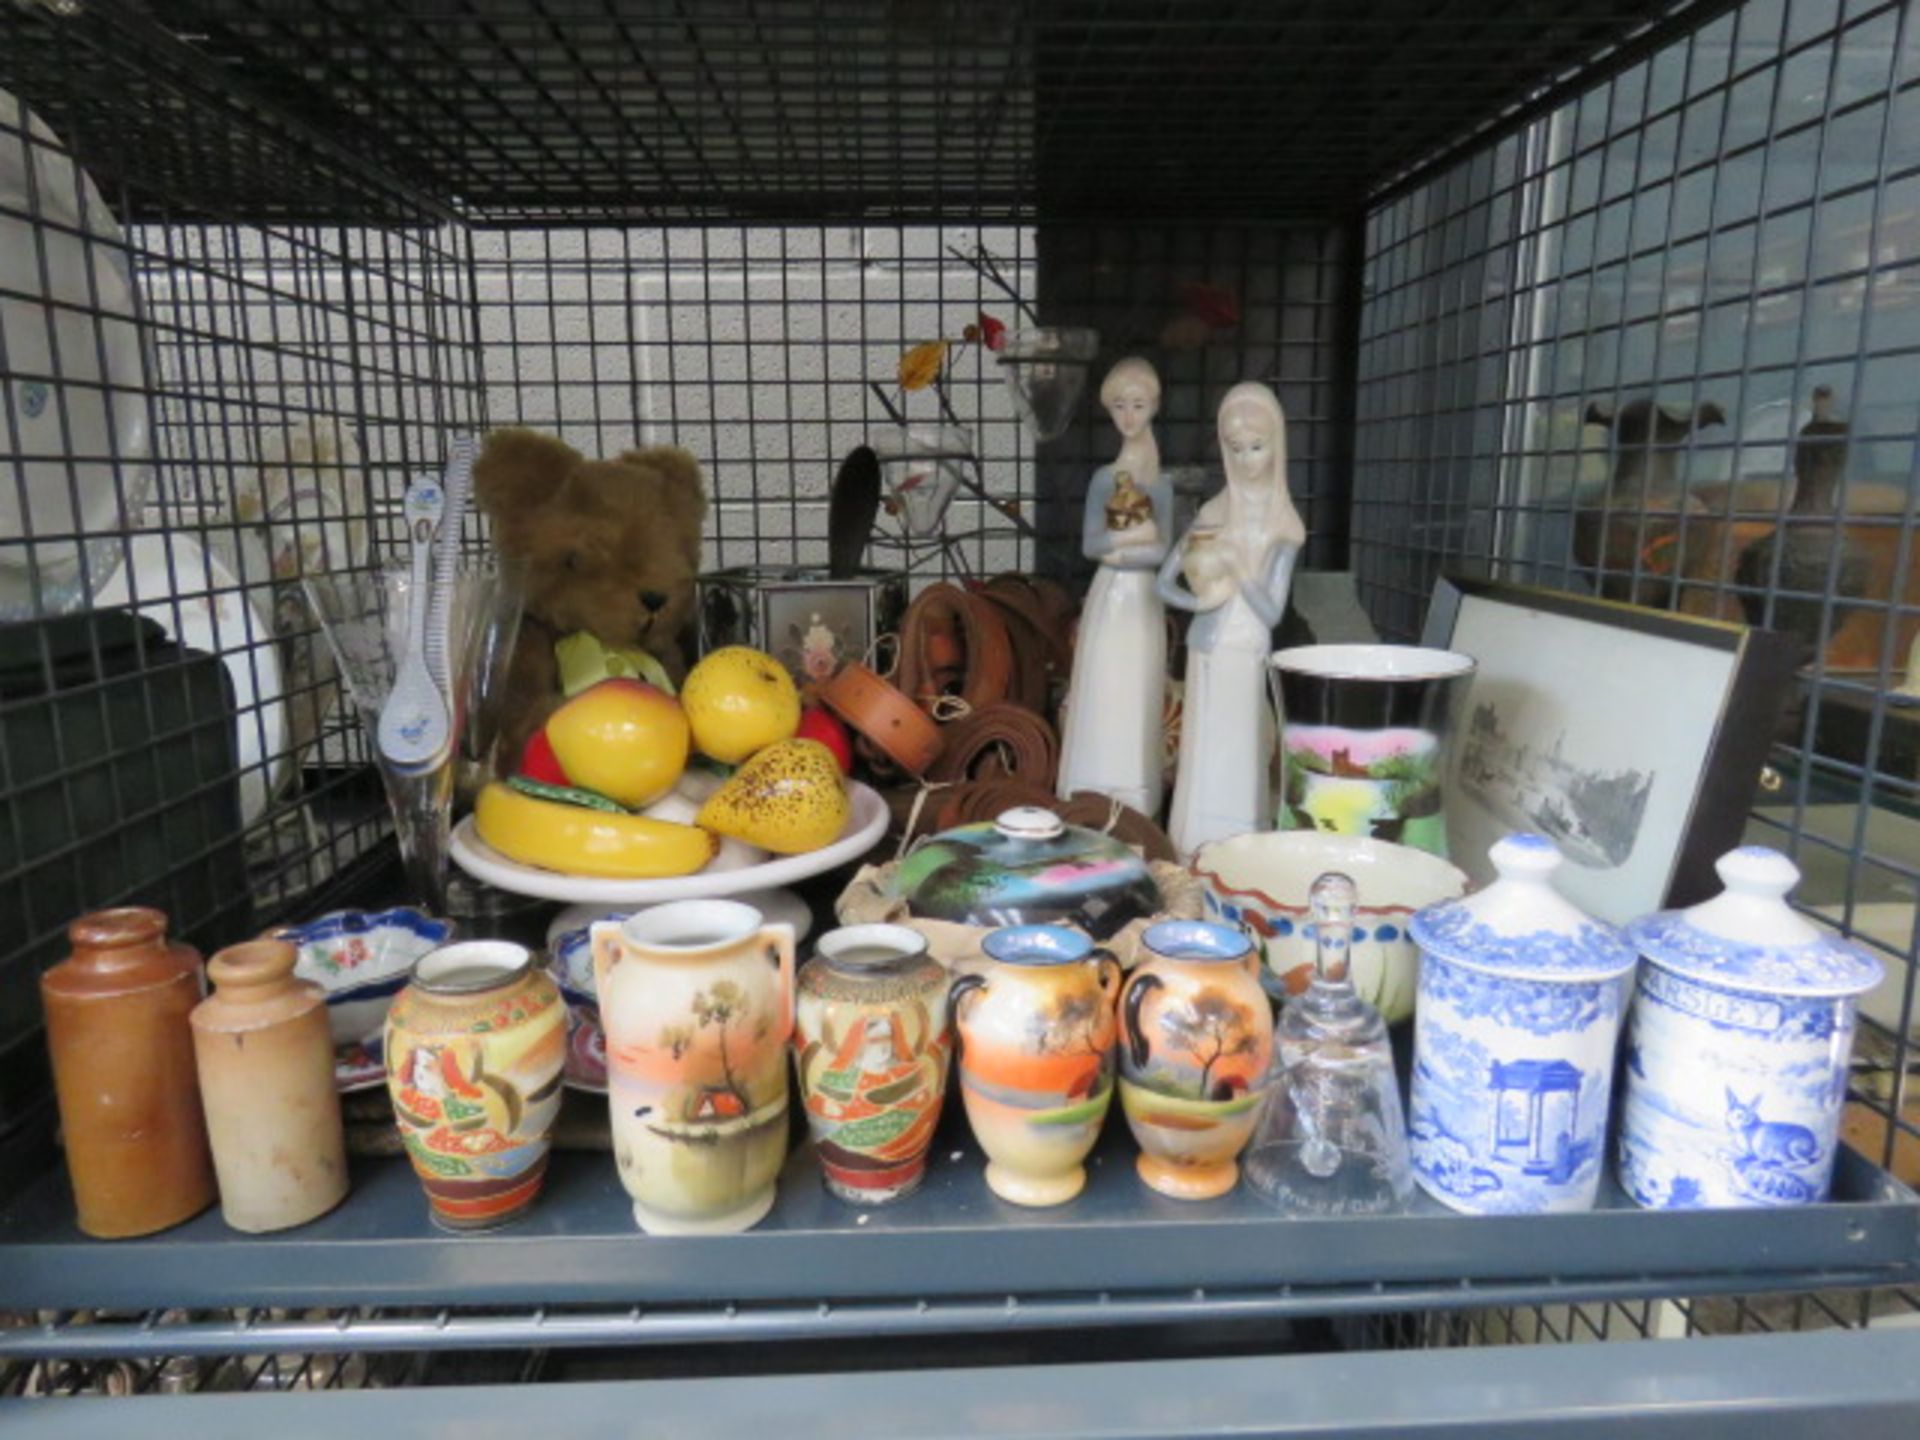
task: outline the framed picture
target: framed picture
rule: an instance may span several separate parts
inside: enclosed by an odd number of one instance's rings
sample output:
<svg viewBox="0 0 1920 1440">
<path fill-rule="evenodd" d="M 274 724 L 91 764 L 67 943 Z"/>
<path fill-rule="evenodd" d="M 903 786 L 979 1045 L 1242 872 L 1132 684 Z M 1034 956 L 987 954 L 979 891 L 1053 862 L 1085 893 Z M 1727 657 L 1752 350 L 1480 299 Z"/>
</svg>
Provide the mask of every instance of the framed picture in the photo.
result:
<svg viewBox="0 0 1920 1440">
<path fill-rule="evenodd" d="M 1458 578 L 1438 583 L 1422 643 L 1466 653 L 1478 663 L 1454 722 L 1443 782 L 1450 855 L 1479 884 L 1490 879 L 1487 850 L 1503 834 L 1526 829 L 1552 837 L 1566 858 L 1556 882 L 1569 900 L 1615 924 L 1666 906 L 1690 904 L 1718 891 L 1713 861 L 1741 843 L 1747 815 L 1793 681 L 1792 641 L 1771 632 L 1544 589 Z"/>
</svg>

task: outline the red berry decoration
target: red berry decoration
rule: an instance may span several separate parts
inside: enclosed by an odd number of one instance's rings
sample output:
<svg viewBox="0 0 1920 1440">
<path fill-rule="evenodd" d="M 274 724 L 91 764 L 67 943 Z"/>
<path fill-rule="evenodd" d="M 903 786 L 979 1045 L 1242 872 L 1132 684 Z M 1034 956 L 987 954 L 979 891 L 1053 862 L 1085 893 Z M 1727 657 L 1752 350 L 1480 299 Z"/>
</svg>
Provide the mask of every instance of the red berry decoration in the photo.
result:
<svg viewBox="0 0 1920 1440">
<path fill-rule="evenodd" d="M 819 707 L 807 707 L 803 709 L 795 737 L 812 739 L 826 746 L 832 753 L 843 775 L 850 774 L 853 766 L 853 752 L 850 734 L 844 725 L 831 713 Z"/>
<path fill-rule="evenodd" d="M 561 765 L 543 727 L 532 735 L 524 746 L 517 768 L 517 773 L 529 779 L 548 785 L 567 787 L 572 783 Z"/>
</svg>

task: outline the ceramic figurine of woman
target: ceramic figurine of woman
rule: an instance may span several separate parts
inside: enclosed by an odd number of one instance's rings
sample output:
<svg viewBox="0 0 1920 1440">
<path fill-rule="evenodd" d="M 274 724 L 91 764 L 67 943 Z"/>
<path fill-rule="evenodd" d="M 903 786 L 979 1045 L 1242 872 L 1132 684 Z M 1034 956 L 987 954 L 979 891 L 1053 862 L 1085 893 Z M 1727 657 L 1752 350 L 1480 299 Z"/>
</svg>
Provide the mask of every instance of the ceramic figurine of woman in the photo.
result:
<svg viewBox="0 0 1920 1440">
<path fill-rule="evenodd" d="M 1172 486 L 1161 474 L 1159 454 L 1151 426 L 1161 396 L 1158 376 L 1144 359 L 1120 360 L 1104 379 L 1099 395 L 1123 441 L 1117 458 L 1094 474 L 1085 501 L 1082 553 L 1099 564 L 1080 622 L 1066 715 L 1057 792 L 1064 798 L 1082 789 L 1103 793 L 1149 815 L 1157 813 L 1163 794 L 1162 714 L 1166 679 L 1165 613 L 1153 580 L 1171 530 Z"/>
<path fill-rule="evenodd" d="M 1186 536 L 1163 557 L 1156 588 L 1163 602 L 1196 615 L 1189 630 L 1182 730 L 1169 834 L 1182 853 L 1190 855 L 1206 842 L 1270 828 L 1274 809 L 1270 772 L 1276 732 L 1265 679 L 1272 634 L 1286 608 L 1293 569 L 1306 532 L 1287 491 L 1285 417 L 1277 397 L 1264 385 L 1247 381 L 1230 390 L 1221 404 L 1217 424 L 1227 486 L 1202 506 Z M 1182 586 L 1188 547 L 1205 536 L 1207 583 L 1199 594 Z"/>
</svg>

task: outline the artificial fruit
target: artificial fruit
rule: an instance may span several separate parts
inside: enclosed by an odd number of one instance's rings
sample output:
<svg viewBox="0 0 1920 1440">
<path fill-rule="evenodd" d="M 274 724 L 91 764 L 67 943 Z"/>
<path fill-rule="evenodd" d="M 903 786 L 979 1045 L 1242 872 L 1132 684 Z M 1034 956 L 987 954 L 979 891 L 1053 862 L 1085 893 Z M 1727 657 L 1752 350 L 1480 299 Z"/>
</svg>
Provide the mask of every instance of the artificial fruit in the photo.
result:
<svg viewBox="0 0 1920 1440">
<path fill-rule="evenodd" d="M 496 782 L 484 786 L 475 804 L 474 823 L 480 839 L 510 860 L 564 873 L 603 878 L 636 879 L 683 876 L 701 870 L 717 854 L 718 840 L 703 828 L 650 817 L 604 811 L 535 796 Z"/>
<path fill-rule="evenodd" d="M 797 854 L 821 848 L 838 838 L 850 817 L 850 806 L 840 770 L 832 751 L 816 740 L 796 738 L 775 743 L 757 752 L 702 804 L 696 821 L 703 828 L 779 854 Z"/>
<path fill-rule="evenodd" d="M 548 720 L 544 732 L 567 784 L 597 792 L 631 808 L 643 807 L 671 790 L 687 767 L 691 728 L 678 700 L 656 687 L 630 678 L 601 681 L 562 705 Z"/>
<path fill-rule="evenodd" d="M 697 663 L 681 687 L 681 698 L 697 749 L 724 764 L 738 764 L 761 750 L 794 735 L 800 719 L 800 700 L 794 681 L 785 666 L 766 653 L 744 646 L 729 646 L 713 651 Z"/>
</svg>

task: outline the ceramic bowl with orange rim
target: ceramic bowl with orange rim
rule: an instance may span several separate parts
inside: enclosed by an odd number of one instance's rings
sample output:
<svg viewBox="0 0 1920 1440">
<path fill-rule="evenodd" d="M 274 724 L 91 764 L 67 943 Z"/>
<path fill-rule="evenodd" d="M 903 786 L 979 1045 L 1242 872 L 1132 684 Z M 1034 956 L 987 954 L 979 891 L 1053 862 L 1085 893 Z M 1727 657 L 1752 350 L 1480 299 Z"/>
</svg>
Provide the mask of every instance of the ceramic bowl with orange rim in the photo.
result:
<svg viewBox="0 0 1920 1440">
<path fill-rule="evenodd" d="M 1418 976 L 1418 952 L 1408 932 L 1408 923 L 1418 909 L 1465 894 L 1468 877 L 1446 860 L 1421 850 L 1369 838 L 1316 831 L 1282 831 L 1246 834 L 1202 846 L 1191 865 L 1202 884 L 1206 918 L 1238 924 L 1255 943 L 1265 966 L 1269 989 L 1291 994 L 1304 990 L 1312 977 L 1316 950 L 1307 896 L 1315 879 L 1331 870 L 1349 875 L 1358 888 L 1350 972 L 1357 991 L 1394 1024 L 1413 1015 Z"/>
</svg>

